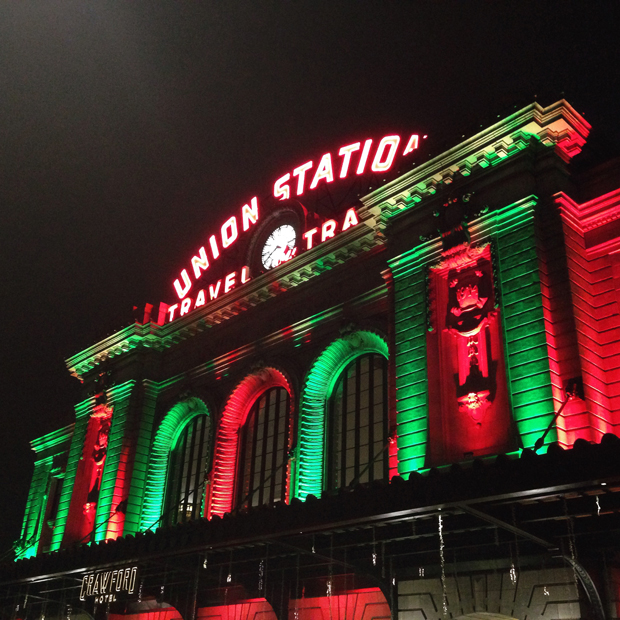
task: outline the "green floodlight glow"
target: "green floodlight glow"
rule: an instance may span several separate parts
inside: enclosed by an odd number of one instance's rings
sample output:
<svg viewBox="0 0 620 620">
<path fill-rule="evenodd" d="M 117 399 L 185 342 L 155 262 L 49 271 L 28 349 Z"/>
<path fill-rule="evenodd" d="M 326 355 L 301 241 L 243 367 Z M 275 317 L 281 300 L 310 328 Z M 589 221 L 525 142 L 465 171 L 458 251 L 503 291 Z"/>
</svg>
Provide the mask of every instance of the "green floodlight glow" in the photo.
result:
<svg viewBox="0 0 620 620">
<path fill-rule="evenodd" d="M 54 431 L 32 441 L 31 446 L 35 453 L 41 457 L 35 461 L 34 470 L 26 506 L 20 539 L 16 548 L 16 559 L 31 557 L 37 554 L 45 514 L 52 476 L 63 477 L 60 473 L 54 471 L 54 458 L 64 452 L 73 432 L 74 425 L 70 425 L 61 429 Z"/>
<path fill-rule="evenodd" d="M 143 499 L 145 492 L 151 449 L 152 435 L 157 399 L 162 385 L 145 379 L 142 383 L 142 408 L 139 418 L 139 425 L 135 447 L 134 462 L 123 531 L 123 535 L 134 534 L 139 531 Z M 172 379 L 166 383 L 171 386 L 177 379 Z"/>
<path fill-rule="evenodd" d="M 53 448 L 57 448 L 63 446 L 64 444 L 70 437 L 73 432 L 73 424 L 67 426 L 47 434 L 30 442 L 33 450 L 38 454 Z"/>
<path fill-rule="evenodd" d="M 165 492 L 170 451 L 174 448 L 181 433 L 187 424 L 195 417 L 201 415 L 210 415 L 208 408 L 202 400 L 192 397 L 173 406 L 160 425 L 155 436 L 152 448 L 140 525 L 140 531 L 148 530 L 160 521 L 164 508 Z"/>
<path fill-rule="evenodd" d="M 36 555 L 38 548 L 47 501 L 49 482 L 53 460 L 53 456 L 35 462 L 35 468 L 27 502 L 24 520 L 21 533 L 20 543 L 16 550 L 16 559 L 28 558 Z"/>
<path fill-rule="evenodd" d="M 356 331 L 332 342 L 318 357 L 308 373 L 301 398 L 299 434 L 298 462 L 295 495 L 304 501 L 309 494 L 319 497 L 323 488 L 323 476 L 325 460 L 325 437 L 326 405 L 341 371 L 355 358 L 368 353 L 378 353 L 388 358 L 388 346 L 384 339 L 371 331 Z"/>
<path fill-rule="evenodd" d="M 398 474 L 405 476 L 424 467 L 428 434 L 428 391 L 426 341 L 426 305 L 426 285 L 427 267 L 429 263 L 439 258 L 439 244 L 435 242 L 428 242 L 388 262 L 391 266 L 394 280 L 395 318 L 395 357 L 397 400 L 396 407 L 398 462 Z"/>
<path fill-rule="evenodd" d="M 66 526 L 78 464 L 81 457 L 90 415 L 95 405 L 94 398 L 90 398 L 77 404 L 75 408 L 76 414 L 76 420 L 67 463 L 63 487 L 59 502 L 55 524 L 50 547 L 50 551 L 55 551 L 60 549 Z"/>
<path fill-rule="evenodd" d="M 539 270 L 534 222 L 534 208 L 537 200 L 533 196 L 508 206 L 492 215 L 495 219 L 499 277 L 501 284 L 502 316 L 506 354 L 506 364 L 513 415 L 525 448 L 533 448 L 536 440 L 545 430 L 554 416 L 554 409 Z M 555 426 L 546 437 L 546 444 L 557 441 L 557 432 Z"/>
<path fill-rule="evenodd" d="M 508 388 L 513 416 L 524 447 L 533 447 L 536 440 L 546 429 L 554 414 L 548 354 L 546 340 L 534 222 L 535 195 L 527 197 L 482 217 L 470 225 L 473 245 L 494 241 L 497 250 L 498 274 L 501 285 L 501 314 L 504 339 Z M 426 337 L 426 273 L 429 267 L 439 259 L 441 247 L 439 241 L 425 243 L 389 261 L 394 280 L 398 451 L 399 473 L 406 476 L 424 467 L 428 434 L 428 403 Z M 547 437 L 547 443 L 556 441 L 555 427 Z"/>
</svg>

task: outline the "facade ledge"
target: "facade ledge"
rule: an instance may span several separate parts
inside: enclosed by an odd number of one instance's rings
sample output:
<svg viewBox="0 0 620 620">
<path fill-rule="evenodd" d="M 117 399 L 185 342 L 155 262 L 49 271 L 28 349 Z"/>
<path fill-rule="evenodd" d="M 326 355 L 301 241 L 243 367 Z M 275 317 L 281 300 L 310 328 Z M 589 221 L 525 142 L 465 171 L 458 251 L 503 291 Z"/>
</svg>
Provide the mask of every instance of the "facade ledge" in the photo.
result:
<svg viewBox="0 0 620 620">
<path fill-rule="evenodd" d="M 325 242 L 321 243 L 291 260 L 250 280 L 242 286 L 170 323 L 161 325 L 155 323 L 133 324 L 113 334 L 98 343 L 67 359 L 66 364 L 71 375 L 79 379 L 105 361 L 141 347 L 159 350 L 170 348 L 202 331 L 231 319 L 245 311 L 300 285 L 356 257 L 384 244 L 386 239 L 378 230 L 377 219 L 378 209 L 362 207 L 358 211 L 359 224 Z"/>
<path fill-rule="evenodd" d="M 440 184 L 451 184 L 458 176 L 467 177 L 477 170 L 494 166 L 528 147 L 534 140 L 554 150 L 566 163 L 580 152 L 590 131 L 590 126 L 566 101 L 562 100 L 543 109 L 537 102 L 527 106 L 516 113 L 427 162 L 363 198 L 362 202 L 367 206 L 381 206 L 380 227 L 384 228 L 390 218 L 402 211 L 413 207 L 427 197 L 436 193 Z"/>
</svg>

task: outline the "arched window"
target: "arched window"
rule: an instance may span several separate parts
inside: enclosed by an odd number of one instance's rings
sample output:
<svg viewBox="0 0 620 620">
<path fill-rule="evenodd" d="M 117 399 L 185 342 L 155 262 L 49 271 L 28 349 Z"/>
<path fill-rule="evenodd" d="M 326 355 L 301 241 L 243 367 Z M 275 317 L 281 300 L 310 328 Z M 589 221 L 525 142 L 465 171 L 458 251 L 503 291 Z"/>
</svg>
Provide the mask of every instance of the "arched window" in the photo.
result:
<svg viewBox="0 0 620 620">
<path fill-rule="evenodd" d="M 293 494 L 304 501 L 310 494 L 319 497 L 324 488 L 333 488 L 355 484 L 355 449 L 358 451 L 357 471 L 361 482 L 363 470 L 361 442 L 356 442 L 353 455 L 353 477 L 347 481 L 347 451 L 350 447 L 351 435 L 355 441 L 356 430 L 350 426 L 351 416 L 357 414 L 357 401 L 359 405 L 360 422 L 363 411 L 371 408 L 364 406 L 363 385 L 369 378 L 363 378 L 360 365 L 359 386 L 357 390 L 357 360 L 372 355 L 372 410 L 363 415 L 371 414 L 373 421 L 372 451 L 368 450 L 367 464 L 372 461 L 372 479 L 379 478 L 375 473 L 375 461 L 387 459 L 389 467 L 385 480 L 397 473 L 394 450 L 395 442 L 391 444 L 379 458 L 375 451 L 375 442 L 379 441 L 375 431 L 379 415 L 383 420 L 382 448 L 387 444 L 390 425 L 387 392 L 387 368 L 388 348 L 386 340 L 376 333 L 365 330 L 358 330 L 338 338 L 325 348 L 312 365 L 306 377 L 300 403 L 299 438 L 297 453 L 297 472 Z M 338 468 L 334 459 L 335 443 L 340 442 Z M 339 436 L 332 433 L 334 427 L 338 428 Z M 382 366 L 382 372 L 377 372 L 377 365 Z M 353 399 L 349 395 L 349 390 L 354 390 Z M 342 417 L 346 423 L 344 435 Z M 363 433 L 358 432 L 359 439 L 363 439 Z M 356 401 L 358 391 L 361 397 Z M 355 406 L 353 413 L 348 410 Z M 345 392 L 346 404 L 343 408 Z"/>
<path fill-rule="evenodd" d="M 152 445 L 147 475 L 144 487 L 144 500 L 140 519 L 139 530 L 144 531 L 155 528 L 162 524 L 168 524 L 202 516 L 200 511 L 204 492 L 204 485 L 198 489 L 198 496 L 192 495 L 192 491 L 203 482 L 205 474 L 210 466 L 211 417 L 208 408 L 202 400 L 196 397 L 188 397 L 177 403 L 167 412 L 157 430 Z M 126 520 L 124 533 L 132 533 L 128 529 Z M 181 502 L 187 495 L 187 502 Z M 187 517 L 188 513 L 195 517 Z"/>
<path fill-rule="evenodd" d="M 369 353 L 358 357 L 345 367 L 338 378 L 329 401 L 328 432 L 328 486 L 333 489 L 340 488 L 381 479 L 387 480 L 389 471 L 389 455 L 387 447 L 388 435 L 388 403 L 387 360 L 382 354 Z"/>
<path fill-rule="evenodd" d="M 239 444 L 238 470 L 236 490 L 236 507 L 256 506 L 286 500 L 287 460 L 287 452 L 290 441 L 289 434 L 290 395 L 284 387 L 278 386 L 266 390 L 253 404 L 242 427 Z"/>
<path fill-rule="evenodd" d="M 202 511 L 205 478 L 209 454 L 210 432 L 209 415 L 199 415 L 194 417 L 187 423 L 177 439 L 176 443 L 170 452 L 166 496 L 166 508 L 164 522 L 168 524 L 183 523 L 190 520 L 200 518 Z"/>
<path fill-rule="evenodd" d="M 209 518 L 213 515 L 221 516 L 235 508 L 288 499 L 288 482 L 289 472 L 288 453 L 292 446 L 291 389 L 289 381 L 281 371 L 271 367 L 264 367 L 248 375 L 239 382 L 228 398 L 218 427 L 214 451 L 215 456 L 212 479 L 209 489 L 206 513 Z"/>
</svg>

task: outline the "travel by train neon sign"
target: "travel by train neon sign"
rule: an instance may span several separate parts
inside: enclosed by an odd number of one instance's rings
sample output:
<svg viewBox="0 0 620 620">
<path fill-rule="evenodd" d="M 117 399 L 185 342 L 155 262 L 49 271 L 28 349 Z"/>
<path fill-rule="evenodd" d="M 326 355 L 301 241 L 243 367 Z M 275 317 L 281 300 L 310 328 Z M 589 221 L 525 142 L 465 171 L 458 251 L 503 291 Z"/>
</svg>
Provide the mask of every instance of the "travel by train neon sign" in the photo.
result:
<svg viewBox="0 0 620 620">
<path fill-rule="evenodd" d="M 172 284 L 179 301 L 171 305 L 162 304 L 159 322 L 170 322 L 212 301 L 249 281 L 251 277 L 249 265 L 243 266 L 199 290 L 197 294 L 190 296 L 194 283 L 202 278 L 212 264 L 216 261 L 245 234 L 255 228 L 260 219 L 260 209 L 257 196 L 242 206 L 237 214 L 232 215 L 220 226 L 219 233 L 209 235 L 206 242 L 190 259 L 189 266 L 183 269 Z M 273 186 L 273 198 L 280 200 L 285 200 L 303 195 L 307 190 L 314 190 L 322 183 L 327 184 L 356 175 L 362 175 L 368 172 L 381 173 L 390 170 L 397 159 L 401 138 L 397 135 L 386 135 L 374 146 L 372 138 L 342 146 L 334 157 L 330 152 L 322 155 L 316 166 L 312 160 L 305 162 L 277 179 Z M 275 267 L 360 223 L 354 207 L 349 207 L 341 221 L 330 219 L 318 226 L 301 232 L 301 247 L 297 247 L 287 236 L 286 225 L 275 229 L 269 238 L 269 262 L 262 262 L 266 270 Z M 416 150 L 419 145 L 419 136 L 413 133 L 404 144 L 401 158 Z"/>
</svg>

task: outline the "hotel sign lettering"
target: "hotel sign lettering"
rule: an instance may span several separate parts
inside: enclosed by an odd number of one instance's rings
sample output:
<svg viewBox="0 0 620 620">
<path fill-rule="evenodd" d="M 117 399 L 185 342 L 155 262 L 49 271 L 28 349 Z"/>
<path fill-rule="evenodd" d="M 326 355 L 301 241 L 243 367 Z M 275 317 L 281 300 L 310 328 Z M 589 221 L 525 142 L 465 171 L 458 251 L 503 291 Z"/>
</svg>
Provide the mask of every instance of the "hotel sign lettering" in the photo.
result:
<svg viewBox="0 0 620 620">
<path fill-rule="evenodd" d="M 85 601 L 87 598 L 94 597 L 94 602 L 98 604 L 116 601 L 118 595 L 130 595 L 134 593 L 137 579 L 137 566 L 125 568 L 95 572 L 87 574 L 83 577 L 80 592 L 80 600 Z"/>
</svg>

